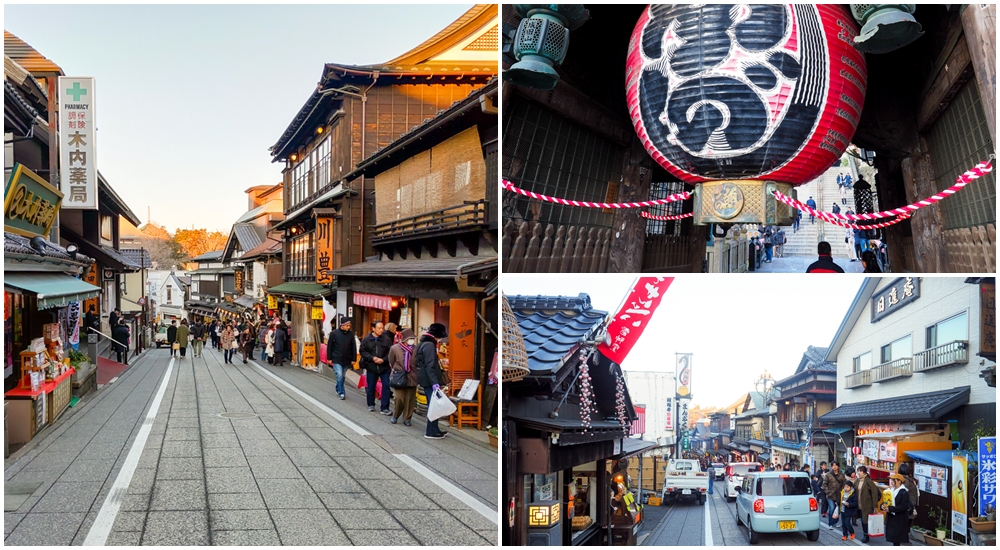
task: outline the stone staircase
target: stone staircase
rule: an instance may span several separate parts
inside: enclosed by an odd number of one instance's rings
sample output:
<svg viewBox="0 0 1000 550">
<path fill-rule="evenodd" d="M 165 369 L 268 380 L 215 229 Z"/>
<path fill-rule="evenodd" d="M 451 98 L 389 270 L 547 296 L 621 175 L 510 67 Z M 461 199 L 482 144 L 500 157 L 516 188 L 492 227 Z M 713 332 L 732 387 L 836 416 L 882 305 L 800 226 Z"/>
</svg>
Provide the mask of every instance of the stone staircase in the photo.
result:
<svg viewBox="0 0 1000 550">
<path fill-rule="evenodd" d="M 823 240 L 830 242 L 834 258 L 848 258 L 847 249 L 843 241 L 846 233 L 846 229 L 827 223 L 818 218 L 811 225 L 808 214 L 803 213 L 799 231 L 793 233 L 792 227 L 784 227 L 787 241 L 784 247 L 784 256 L 817 256 L 817 243 Z M 810 196 L 814 199 L 819 210 L 830 212 L 834 203 L 840 204 L 842 214 L 849 208 L 853 209 L 854 205 L 853 193 L 849 191 L 846 205 L 841 203 L 836 178 L 840 173 L 851 174 L 853 182 L 859 178 L 853 164 L 848 167 L 837 165 L 831 168 L 818 178 L 796 188 L 798 201 L 806 202 Z"/>
</svg>

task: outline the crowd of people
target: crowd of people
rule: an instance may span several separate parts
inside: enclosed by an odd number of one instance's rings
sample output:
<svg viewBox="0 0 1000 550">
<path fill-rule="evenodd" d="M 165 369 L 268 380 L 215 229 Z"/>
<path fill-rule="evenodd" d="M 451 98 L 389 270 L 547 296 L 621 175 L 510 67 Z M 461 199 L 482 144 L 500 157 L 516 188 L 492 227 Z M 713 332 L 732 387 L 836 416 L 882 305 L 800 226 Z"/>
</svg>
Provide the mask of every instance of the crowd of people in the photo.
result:
<svg viewBox="0 0 1000 550">
<path fill-rule="evenodd" d="M 365 373 L 367 407 L 370 412 L 378 411 L 391 418 L 390 423 L 411 426 L 417 400 L 417 388 L 421 387 L 428 399 L 448 383 L 438 357 L 438 343 L 447 336 L 446 326 L 439 323 L 431 324 L 426 332 L 418 338 L 412 329 L 399 327 L 393 323 L 373 322 L 369 333 L 360 339 L 352 332 L 352 320 L 345 315 L 331 320 L 324 361 L 333 367 L 336 379 L 335 390 L 341 400 L 346 399 L 345 372 L 357 363 Z M 248 320 L 210 321 L 207 325 L 198 319 L 190 325 L 186 319 L 179 322 L 173 320 L 166 330 L 171 357 L 185 358 L 189 344 L 193 347 L 193 357 L 201 357 L 206 343 L 223 352 L 224 364 L 231 364 L 238 351 L 243 364 L 254 358 L 254 350 L 260 345 L 261 360 L 280 367 L 290 357 L 291 326 L 283 320 L 276 318 L 254 323 Z M 435 421 L 427 421 L 425 438 L 440 439 L 447 435 Z M 390 408 L 390 400 L 395 396 L 394 408 Z"/>
</svg>

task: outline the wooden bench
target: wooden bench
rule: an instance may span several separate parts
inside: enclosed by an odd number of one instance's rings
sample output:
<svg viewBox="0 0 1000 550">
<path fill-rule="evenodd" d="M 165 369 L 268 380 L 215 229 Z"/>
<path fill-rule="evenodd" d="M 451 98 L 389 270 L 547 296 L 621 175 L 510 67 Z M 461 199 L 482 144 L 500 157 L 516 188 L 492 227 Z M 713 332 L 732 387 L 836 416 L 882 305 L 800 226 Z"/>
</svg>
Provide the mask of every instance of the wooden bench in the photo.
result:
<svg viewBox="0 0 1000 550">
<path fill-rule="evenodd" d="M 450 397 L 456 406 L 456 412 L 449 417 L 449 424 L 459 429 L 464 425 L 476 426 L 478 430 L 482 430 L 482 415 L 480 410 L 482 399 L 482 387 L 479 380 L 464 378 L 459 385 L 459 380 L 452 380 L 452 386 L 461 388 L 457 394 Z"/>
</svg>

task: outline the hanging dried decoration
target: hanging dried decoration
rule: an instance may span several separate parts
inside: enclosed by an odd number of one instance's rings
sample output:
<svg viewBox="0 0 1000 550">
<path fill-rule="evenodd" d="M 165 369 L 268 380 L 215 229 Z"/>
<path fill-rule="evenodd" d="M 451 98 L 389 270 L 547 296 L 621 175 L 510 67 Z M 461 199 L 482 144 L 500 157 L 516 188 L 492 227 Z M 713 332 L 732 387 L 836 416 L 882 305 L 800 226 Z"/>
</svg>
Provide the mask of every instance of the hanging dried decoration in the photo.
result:
<svg viewBox="0 0 1000 550">
<path fill-rule="evenodd" d="M 588 357 L 584 354 L 580 354 L 580 369 L 579 386 L 580 400 L 580 412 L 582 424 L 584 425 L 584 434 L 590 433 L 593 436 L 592 427 L 592 411 L 596 410 L 592 385 L 592 380 L 589 371 Z"/>
<path fill-rule="evenodd" d="M 620 373 L 616 373 L 616 404 L 617 416 L 623 430 L 624 436 L 628 438 L 630 425 L 626 412 L 625 395 L 625 387 L 623 379 Z"/>
</svg>

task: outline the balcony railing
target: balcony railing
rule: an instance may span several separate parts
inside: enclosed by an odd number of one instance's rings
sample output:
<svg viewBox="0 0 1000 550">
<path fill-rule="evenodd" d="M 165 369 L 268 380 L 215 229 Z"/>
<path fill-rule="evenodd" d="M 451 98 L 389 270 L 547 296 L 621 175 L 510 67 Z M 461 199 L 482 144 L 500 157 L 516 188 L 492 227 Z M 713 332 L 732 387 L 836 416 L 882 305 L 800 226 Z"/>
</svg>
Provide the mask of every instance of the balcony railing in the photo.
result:
<svg viewBox="0 0 1000 550">
<path fill-rule="evenodd" d="M 912 357 L 906 357 L 876 366 L 871 369 L 872 373 L 872 381 L 877 382 L 883 382 L 897 378 L 913 376 Z"/>
<path fill-rule="evenodd" d="M 488 224 L 489 217 L 485 199 L 477 201 L 468 201 L 463 204 L 382 224 L 375 226 L 372 235 L 372 244 L 375 245 L 442 232 L 474 228 Z"/>
<path fill-rule="evenodd" d="M 848 389 L 866 386 L 870 386 L 872 383 L 872 369 L 867 369 L 865 370 L 851 374 L 846 377 L 845 386 Z"/>
<path fill-rule="evenodd" d="M 920 352 L 914 355 L 913 360 L 913 371 L 918 372 L 922 372 L 957 364 L 964 364 L 968 363 L 969 357 L 969 347 L 967 341 L 955 341 Z"/>
</svg>

